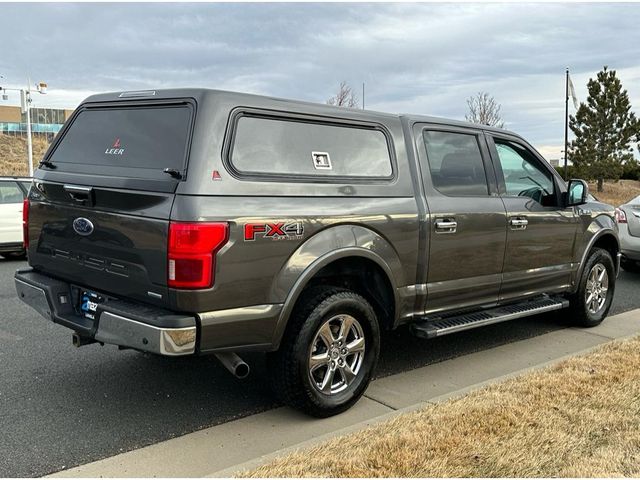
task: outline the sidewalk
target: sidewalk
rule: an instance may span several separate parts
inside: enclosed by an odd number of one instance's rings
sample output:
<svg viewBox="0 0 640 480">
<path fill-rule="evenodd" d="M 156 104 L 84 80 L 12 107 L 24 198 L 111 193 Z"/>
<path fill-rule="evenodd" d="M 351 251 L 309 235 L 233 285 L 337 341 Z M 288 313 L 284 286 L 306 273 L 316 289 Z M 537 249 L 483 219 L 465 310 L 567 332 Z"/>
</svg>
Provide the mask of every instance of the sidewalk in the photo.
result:
<svg viewBox="0 0 640 480">
<path fill-rule="evenodd" d="M 312 419 L 285 407 L 230 422 L 52 475 L 56 477 L 149 477 L 153 476 L 172 477 L 231 476 L 236 472 L 255 467 L 267 460 L 291 450 L 307 446 L 334 436 L 358 430 L 396 415 L 402 411 L 417 409 L 426 402 L 434 403 L 521 373 L 591 349 L 606 342 L 640 333 L 640 309 L 610 317 L 600 326 L 590 329 L 569 328 L 475 353 L 374 381 L 356 406 L 343 414 L 324 420 Z"/>
</svg>

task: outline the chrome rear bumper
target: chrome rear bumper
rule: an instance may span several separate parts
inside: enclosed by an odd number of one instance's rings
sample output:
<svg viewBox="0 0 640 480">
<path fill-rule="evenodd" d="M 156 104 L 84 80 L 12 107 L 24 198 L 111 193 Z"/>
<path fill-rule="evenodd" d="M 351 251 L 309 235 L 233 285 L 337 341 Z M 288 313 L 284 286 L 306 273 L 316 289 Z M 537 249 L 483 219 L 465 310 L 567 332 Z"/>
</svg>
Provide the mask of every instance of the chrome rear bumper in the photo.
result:
<svg viewBox="0 0 640 480">
<path fill-rule="evenodd" d="M 196 350 L 197 330 L 195 317 L 177 315 L 171 312 L 159 310 L 155 311 L 154 319 L 157 323 L 174 325 L 154 325 L 144 321 L 144 315 L 150 308 L 144 305 L 142 313 L 135 305 L 112 300 L 99 307 L 95 316 L 95 320 L 86 318 L 78 313 L 72 304 L 73 295 L 69 284 L 30 270 L 15 272 L 15 284 L 18 297 L 45 318 L 74 330 L 81 337 L 103 343 L 116 345 L 167 356 L 177 356 L 194 354 Z"/>
<path fill-rule="evenodd" d="M 195 353 L 196 339 L 196 327 L 174 328 L 161 328 L 146 324 L 109 312 L 103 312 L 100 316 L 97 330 L 94 338 L 99 342 L 134 348 L 168 356 L 189 355 Z"/>
</svg>

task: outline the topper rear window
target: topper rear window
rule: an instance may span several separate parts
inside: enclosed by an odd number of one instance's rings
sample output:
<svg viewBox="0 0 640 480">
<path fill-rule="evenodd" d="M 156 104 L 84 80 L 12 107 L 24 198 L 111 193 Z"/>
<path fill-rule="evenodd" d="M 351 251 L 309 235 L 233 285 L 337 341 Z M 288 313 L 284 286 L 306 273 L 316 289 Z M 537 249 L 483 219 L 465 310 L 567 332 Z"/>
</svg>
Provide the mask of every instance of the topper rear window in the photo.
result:
<svg viewBox="0 0 640 480">
<path fill-rule="evenodd" d="M 76 115 L 47 161 L 66 170 L 80 166 L 106 167 L 115 174 L 132 168 L 157 170 L 172 169 L 183 171 L 188 150 L 193 113 L 193 107 L 187 103 L 174 105 L 97 107 L 85 108 Z M 64 164 L 73 164 L 65 168 Z"/>
</svg>

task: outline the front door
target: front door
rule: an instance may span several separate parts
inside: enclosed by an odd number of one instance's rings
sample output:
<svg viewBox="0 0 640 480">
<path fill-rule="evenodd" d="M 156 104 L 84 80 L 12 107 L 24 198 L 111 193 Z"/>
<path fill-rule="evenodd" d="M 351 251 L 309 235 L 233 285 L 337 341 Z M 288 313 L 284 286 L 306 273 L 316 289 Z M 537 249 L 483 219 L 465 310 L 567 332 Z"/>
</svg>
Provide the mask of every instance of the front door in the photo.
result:
<svg viewBox="0 0 640 480">
<path fill-rule="evenodd" d="M 506 241 L 506 212 L 502 201 L 498 195 L 496 178 L 482 132 L 471 128 L 423 124 L 414 128 L 424 188 L 429 212 L 427 226 L 423 234 L 428 236 L 427 280 L 427 295 L 425 313 L 462 309 L 466 307 L 495 304 L 498 300 Z"/>
<path fill-rule="evenodd" d="M 562 180 L 554 171 L 552 167 L 527 144 L 518 138 L 506 135 L 488 134 L 488 142 L 493 158 L 498 181 L 498 187 L 508 216 L 507 242 L 500 299 L 505 300 L 533 295 L 545 292 L 561 291 L 570 286 L 575 236 L 579 220 L 572 207 L 566 208 L 562 206 Z"/>
</svg>

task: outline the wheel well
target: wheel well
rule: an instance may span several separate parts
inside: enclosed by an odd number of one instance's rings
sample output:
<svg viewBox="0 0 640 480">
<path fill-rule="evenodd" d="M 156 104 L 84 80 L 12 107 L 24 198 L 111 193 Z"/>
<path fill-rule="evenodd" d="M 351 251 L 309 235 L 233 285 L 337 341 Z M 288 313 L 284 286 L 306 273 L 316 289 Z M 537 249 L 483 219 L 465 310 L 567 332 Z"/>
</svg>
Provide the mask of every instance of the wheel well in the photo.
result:
<svg viewBox="0 0 640 480">
<path fill-rule="evenodd" d="M 606 250 L 610 253 L 615 265 L 617 255 L 619 251 L 619 246 L 617 241 L 614 236 L 609 234 L 605 234 L 596 240 L 592 248 L 602 248 Z"/>
<path fill-rule="evenodd" d="M 325 266 L 313 276 L 304 289 L 320 285 L 327 285 L 346 288 L 360 294 L 370 302 L 376 312 L 381 328 L 390 329 L 393 325 L 395 314 L 395 298 L 392 286 L 387 275 L 383 269 L 373 261 L 362 257 L 347 257 L 335 261 Z"/>
</svg>

